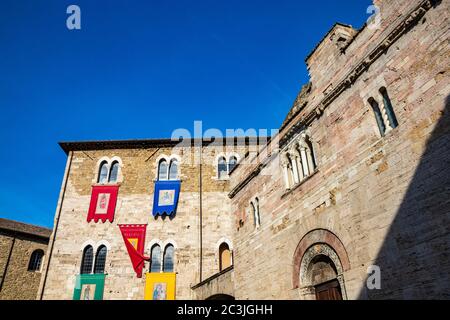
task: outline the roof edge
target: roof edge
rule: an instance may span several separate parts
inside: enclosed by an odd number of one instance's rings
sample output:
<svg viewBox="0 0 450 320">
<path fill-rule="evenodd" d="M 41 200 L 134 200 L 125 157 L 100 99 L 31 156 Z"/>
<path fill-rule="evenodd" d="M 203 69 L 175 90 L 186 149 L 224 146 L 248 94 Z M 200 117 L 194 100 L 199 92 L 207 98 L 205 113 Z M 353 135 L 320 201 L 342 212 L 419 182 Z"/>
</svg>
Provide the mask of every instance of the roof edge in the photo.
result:
<svg viewBox="0 0 450 320">
<path fill-rule="evenodd" d="M 62 150 L 67 154 L 71 151 L 86 151 L 95 150 L 118 149 L 140 149 L 160 147 L 175 147 L 198 146 L 207 146 L 216 143 L 220 141 L 235 145 L 258 145 L 260 141 L 268 142 L 272 137 L 264 136 L 256 136 L 254 137 L 215 137 L 211 138 L 179 139 L 161 138 L 163 139 L 144 139 L 122 140 L 104 140 L 82 141 L 62 141 L 58 143 Z"/>
</svg>

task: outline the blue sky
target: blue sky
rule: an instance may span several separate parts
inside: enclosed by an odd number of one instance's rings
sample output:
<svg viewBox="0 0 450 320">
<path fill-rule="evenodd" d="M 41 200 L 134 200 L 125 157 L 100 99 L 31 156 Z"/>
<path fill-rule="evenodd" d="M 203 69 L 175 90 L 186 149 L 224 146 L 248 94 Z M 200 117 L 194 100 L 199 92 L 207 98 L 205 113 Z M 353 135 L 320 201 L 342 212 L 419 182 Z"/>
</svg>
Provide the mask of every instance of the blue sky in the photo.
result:
<svg viewBox="0 0 450 320">
<path fill-rule="evenodd" d="M 0 217 L 46 226 L 52 226 L 66 160 L 65 153 L 57 146 L 57 141 L 150 138 L 170 137 L 175 128 L 193 129 L 193 121 L 202 120 L 204 129 L 264 128 L 271 129 L 279 127 L 302 85 L 309 80 L 304 59 L 335 22 L 347 23 L 359 28 L 368 18 L 366 10 L 371 0 L 321 1 L 279 0 L 162 0 L 122 1 L 2 0 L 0 4 L 0 142 Z M 71 3 L 81 7 L 81 30 L 70 31 L 66 27 L 66 9 Z"/>
</svg>

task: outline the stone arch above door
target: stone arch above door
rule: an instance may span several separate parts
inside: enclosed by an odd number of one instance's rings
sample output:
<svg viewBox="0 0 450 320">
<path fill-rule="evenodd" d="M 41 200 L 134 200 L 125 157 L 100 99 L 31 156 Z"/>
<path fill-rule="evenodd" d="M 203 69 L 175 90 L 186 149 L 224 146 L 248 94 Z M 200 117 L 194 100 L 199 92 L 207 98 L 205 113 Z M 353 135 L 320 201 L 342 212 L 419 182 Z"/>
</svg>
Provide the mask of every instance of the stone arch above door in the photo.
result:
<svg viewBox="0 0 450 320">
<path fill-rule="evenodd" d="M 306 269 L 315 256 L 322 255 L 329 257 L 336 267 L 336 271 L 339 277 L 344 272 L 350 269 L 350 264 L 348 256 L 344 246 L 337 236 L 328 230 L 324 229 L 316 229 L 308 233 L 302 238 L 297 247 L 294 254 L 293 269 L 292 281 L 294 289 L 298 289 L 301 287 L 308 286 L 307 274 Z"/>
</svg>

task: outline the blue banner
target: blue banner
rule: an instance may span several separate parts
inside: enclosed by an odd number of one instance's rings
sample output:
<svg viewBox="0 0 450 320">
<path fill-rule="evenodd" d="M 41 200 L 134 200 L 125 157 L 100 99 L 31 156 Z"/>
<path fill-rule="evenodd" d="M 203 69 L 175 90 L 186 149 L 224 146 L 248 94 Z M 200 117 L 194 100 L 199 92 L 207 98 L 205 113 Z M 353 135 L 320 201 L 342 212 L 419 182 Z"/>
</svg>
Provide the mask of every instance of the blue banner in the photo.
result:
<svg viewBox="0 0 450 320">
<path fill-rule="evenodd" d="M 169 215 L 167 216 L 175 215 L 177 207 L 181 185 L 181 181 L 156 181 L 154 191 L 153 212 L 153 216 L 164 215 Z"/>
</svg>

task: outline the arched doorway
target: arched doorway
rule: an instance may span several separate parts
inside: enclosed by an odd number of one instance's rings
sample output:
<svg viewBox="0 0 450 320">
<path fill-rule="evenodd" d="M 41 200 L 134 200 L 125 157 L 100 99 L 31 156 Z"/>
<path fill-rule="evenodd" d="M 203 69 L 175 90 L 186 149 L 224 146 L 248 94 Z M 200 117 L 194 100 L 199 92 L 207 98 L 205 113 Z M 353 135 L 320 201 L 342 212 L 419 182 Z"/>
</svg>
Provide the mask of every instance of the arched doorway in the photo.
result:
<svg viewBox="0 0 450 320">
<path fill-rule="evenodd" d="M 338 274 L 337 273 L 336 267 L 333 262 L 328 256 L 322 255 L 316 255 L 310 263 L 307 271 L 309 274 L 311 286 L 314 287 L 315 294 L 316 300 L 342 300 L 342 292 L 341 287 L 337 278 Z"/>
<path fill-rule="evenodd" d="M 318 229 L 312 231 L 305 235 L 298 245 L 294 255 L 293 281 L 294 289 L 299 289 L 300 298 L 307 300 L 313 299 L 322 300 L 340 300 L 347 299 L 344 281 L 344 272 L 350 269 L 349 260 L 345 249 L 342 243 L 334 234 L 327 230 L 322 229 Z"/>
<path fill-rule="evenodd" d="M 234 300 L 236 299 L 232 296 L 225 294 L 217 294 L 212 296 L 211 296 L 206 299 L 207 300 L 224 300 L 222 301 L 230 300 Z"/>
</svg>

